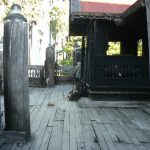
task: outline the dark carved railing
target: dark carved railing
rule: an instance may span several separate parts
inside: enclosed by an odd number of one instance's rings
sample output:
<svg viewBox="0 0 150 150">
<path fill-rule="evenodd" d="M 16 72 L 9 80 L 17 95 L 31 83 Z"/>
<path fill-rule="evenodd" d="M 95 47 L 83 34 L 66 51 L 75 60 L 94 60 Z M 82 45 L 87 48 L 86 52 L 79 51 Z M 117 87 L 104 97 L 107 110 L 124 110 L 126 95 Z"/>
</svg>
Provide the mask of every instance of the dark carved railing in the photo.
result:
<svg viewBox="0 0 150 150">
<path fill-rule="evenodd" d="M 69 82 L 72 82 L 73 80 L 73 78 L 74 66 L 60 66 L 56 68 L 55 71 L 55 81 L 58 82 L 67 82 L 65 81 Z"/>
<path fill-rule="evenodd" d="M 104 79 L 139 79 L 141 76 L 142 67 L 141 65 L 125 64 L 127 65 L 123 64 L 105 64 L 103 70 L 104 68 Z"/>
<path fill-rule="evenodd" d="M 41 87 L 45 86 L 45 71 L 44 66 L 34 65 L 29 65 L 28 68 L 29 83 L 29 86 L 37 86 Z"/>
<path fill-rule="evenodd" d="M 128 56 L 107 56 L 97 55 L 95 59 L 95 70 L 92 82 L 93 85 L 100 86 L 141 86 L 145 86 L 149 84 L 148 81 L 148 59 L 144 57 Z"/>
</svg>

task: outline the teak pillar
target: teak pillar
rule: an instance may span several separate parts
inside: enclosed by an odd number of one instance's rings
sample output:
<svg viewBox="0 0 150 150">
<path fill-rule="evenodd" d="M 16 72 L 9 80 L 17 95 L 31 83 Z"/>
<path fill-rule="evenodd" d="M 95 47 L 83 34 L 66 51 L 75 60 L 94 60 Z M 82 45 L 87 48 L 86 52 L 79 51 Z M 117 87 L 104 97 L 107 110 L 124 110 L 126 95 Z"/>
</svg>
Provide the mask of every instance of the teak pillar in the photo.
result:
<svg viewBox="0 0 150 150">
<path fill-rule="evenodd" d="M 94 42 L 95 46 L 94 44 L 95 50 L 95 54 L 106 55 L 106 51 L 108 48 L 108 30 L 107 25 L 104 21 L 103 23 L 101 22 L 96 22 L 95 20 L 94 24 L 95 22 L 94 27 L 94 29 L 95 43 Z"/>
<path fill-rule="evenodd" d="M 28 35 L 27 31 L 28 31 L 26 19 L 20 14 L 21 7 L 19 5 L 15 4 L 11 7 L 11 11 L 9 15 L 5 18 L 4 23 L 4 77 L 4 93 L 5 109 L 5 113 L 6 131 L 13 131 L 24 132 L 27 139 L 30 137 L 30 122 L 29 101 L 29 89 L 28 68 Z"/>
<path fill-rule="evenodd" d="M 55 51 L 53 46 L 49 46 L 48 48 L 47 46 L 46 53 L 46 60 L 45 64 L 46 70 L 46 83 L 48 87 L 53 87 L 54 85 L 54 81 L 55 67 Z"/>
<path fill-rule="evenodd" d="M 85 63 L 84 65 L 85 61 L 85 37 L 83 35 L 82 39 L 82 43 L 81 54 L 80 58 L 81 56 L 81 79 L 85 78 L 84 77 L 84 72 L 85 68 L 84 70 Z"/>
<path fill-rule="evenodd" d="M 149 0 L 145 0 L 146 8 L 147 21 L 147 25 L 148 37 L 148 41 L 149 55 L 149 80 L 150 78 L 150 1 Z"/>
<path fill-rule="evenodd" d="M 123 54 L 137 56 L 137 41 L 136 37 L 131 36 L 133 37 L 130 36 L 132 35 L 128 35 L 124 36 L 124 37 L 121 41 L 121 54 Z"/>
</svg>

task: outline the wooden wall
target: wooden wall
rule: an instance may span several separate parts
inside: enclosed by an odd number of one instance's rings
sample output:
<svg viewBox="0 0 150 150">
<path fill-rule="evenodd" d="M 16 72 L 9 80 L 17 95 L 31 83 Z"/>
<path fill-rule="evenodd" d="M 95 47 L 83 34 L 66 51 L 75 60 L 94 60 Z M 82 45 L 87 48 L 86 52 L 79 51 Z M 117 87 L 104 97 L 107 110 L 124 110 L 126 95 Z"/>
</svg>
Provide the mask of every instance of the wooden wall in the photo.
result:
<svg viewBox="0 0 150 150">
<path fill-rule="evenodd" d="M 0 93 L 3 93 L 3 53 L 4 52 L 0 51 Z"/>
<path fill-rule="evenodd" d="M 147 19 L 147 26 L 148 30 L 147 28 L 148 33 L 148 37 L 149 51 L 149 79 L 150 77 L 150 1 L 149 0 L 145 0 L 146 7 Z"/>
</svg>

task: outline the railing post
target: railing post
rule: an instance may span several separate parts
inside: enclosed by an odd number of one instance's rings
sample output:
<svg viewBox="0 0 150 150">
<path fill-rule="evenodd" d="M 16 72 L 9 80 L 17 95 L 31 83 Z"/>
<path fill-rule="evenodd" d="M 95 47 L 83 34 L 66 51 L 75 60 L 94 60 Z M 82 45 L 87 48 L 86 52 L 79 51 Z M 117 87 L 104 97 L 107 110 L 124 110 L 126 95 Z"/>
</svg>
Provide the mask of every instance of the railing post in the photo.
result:
<svg viewBox="0 0 150 150">
<path fill-rule="evenodd" d="M 149 0 L 145 0 L 146 8 L 147 24 L 148 38 L 148 42 L 149 56 L 148 55 L 149 58 L 149 80 L 150 78 L 150 1 Z"/>
<path fill-rule="evenodd" d="M 54 86 L 54 78 L 55 64 L 55 54 L 54 47 L 53 46 L 49 46 L 48 48 L 47 46 L 46 53 L 46 60 L 45 64 L 46 74 L 46 83 L 48 87 L 50 87 Z"/>
<path fill-rule="evenodd" d="M 5 114 L 6 130 L 9 131 L 13 131 L 24 132 L 27 139 L 28 138 L 30 137 L 30 122 L 29 101 L 29 93 L 28 64 L 28 37 L 27 20 L 20 14 L 21 8 L 19 5 L 15 4 L 11 7 L 11 11 L 9 15 L 5 18 L 4 23 L 4 92 L 5 110 Z"/>
</svg>

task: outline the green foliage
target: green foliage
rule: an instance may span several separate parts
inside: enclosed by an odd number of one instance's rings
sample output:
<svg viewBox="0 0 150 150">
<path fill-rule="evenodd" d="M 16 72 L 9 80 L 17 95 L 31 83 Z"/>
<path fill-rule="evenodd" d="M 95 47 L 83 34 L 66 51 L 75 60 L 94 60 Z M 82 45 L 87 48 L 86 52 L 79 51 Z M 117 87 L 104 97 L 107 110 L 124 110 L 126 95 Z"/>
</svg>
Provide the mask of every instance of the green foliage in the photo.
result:
<svg viewBox="0 0 150 150">
<path fill-rule="evenodd" d="M 4 2 L 0 5 L 0 15 L 1 13 L 0 18 L 0 22 L 3 22 L 4 19 L 7 15 L 9 13 L 10 7 L 6 5 L 8 3 Z"/>
<path fill-rule="evenodd" d="M 50 26 L 52 34 L 53 39 L 56 39 L 56 37 L 58 33 L 63 31 L 64 25 L 63 21 L 61 19 L 62 15 L 64 15 L 64 10 L 63 10 L 60 8 L 56 6 L 54 6 L 50 12 Z"/>
<path fill-rule="evenodd" d="M 18 4 L 22 7 L 22 14 L 27 18 L 28 22 L 37 21 L 41 14 L 40 11 L 41 13 L 41 6 L 42 0 L 14 0 L 13 3 Z M 11 2 L 11 5 L 8 1 L 4 0 L 2 2 L 2 3 L 4 7 L 4 15 L 0 17 L 1 21 L 5 16 L 6 18 L 6 16 L 8 13 L 12 4 Z"/>
<path fill-rule="evenodd" d="M 107 55 L 119 55 L 120 53 L 120 42 L 109 42 L 109 47 L 107 51 L 106 52 Z"/>
<path fill-rule="evenodd" d="M 81 48 L 81 37 L 71 37 L 70 39 L 65 45 L 61 51 L 59 51 L 59 55 L 61 55 L 61 56 L 65 54 L 66 54 L 66 58 L 65 58 L 61 60 L 59 60 L 59 65 L 67 66 L 68 65 L 73 65 L 73 52 L 75 43 L 79 43 L 78 44 Z"/>
<path fill-rule="evenodd" d="M 141 38 L 138 42 L 138 50 L 137 54 L 138 56 L 142 56 L 142 49 L 143 45 L 142 40 Z"/>
<path fill-rule="evenodd" d="M 120 53 L 120 42 L 109 42 L 109 48 L 106 53 L 108 55 L 119 55 Z M 137 48 L 138 52 L 137 50 L 137 56 L 142 56 L 142 49 L 143 45 L 142 40 L 141 38 L 138 42 L 138 46 Z"/>
</svg>

